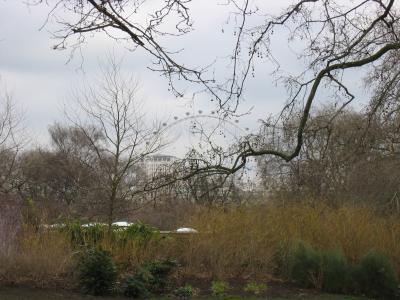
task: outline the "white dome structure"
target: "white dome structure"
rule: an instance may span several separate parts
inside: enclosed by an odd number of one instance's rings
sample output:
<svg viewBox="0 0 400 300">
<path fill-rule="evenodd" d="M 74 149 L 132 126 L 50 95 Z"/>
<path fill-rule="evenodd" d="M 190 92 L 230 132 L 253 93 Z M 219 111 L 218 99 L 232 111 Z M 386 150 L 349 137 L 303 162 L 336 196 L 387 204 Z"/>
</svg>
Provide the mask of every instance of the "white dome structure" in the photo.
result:
<svg viewBox="0 0 400 300">
<path fill-rule="evenodd" d="M 113 226 L 123 227 L 127 227 L 131 225 L 133 223 L 131 223 L 124 221 L 120 221 L 112 223 Z"/>
<path fill-rule="evenodd" d="M 175 231 L 178 233 L 198 233 L 198 231 L 192 228 L 184 227 L 180 228 L 179 228 Z"/>
</svg>

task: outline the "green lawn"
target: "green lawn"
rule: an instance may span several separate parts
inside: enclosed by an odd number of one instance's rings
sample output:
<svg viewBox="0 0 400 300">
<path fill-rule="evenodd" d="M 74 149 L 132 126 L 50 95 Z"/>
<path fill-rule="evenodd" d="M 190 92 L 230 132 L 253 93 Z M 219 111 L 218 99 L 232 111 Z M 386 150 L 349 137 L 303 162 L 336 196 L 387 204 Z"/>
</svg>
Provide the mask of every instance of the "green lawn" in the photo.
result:
<svg viewBox="0 0 400 300">
<path fill-rule="evenodd" d="M 264 298 L 258 297 L 250 297 L 232 296 L 228 296 L 221 298 L 222 297 L 217 298 L 207 297 L 197 298 L 195 299 L 202 300 L 239 300 L 243 299 L 250 300 L 259 300 L 263 299 L 274 300 L 295 300 L 299 299 L 320 300 L 365 300 L 368 298 L 357 297 L 353 296 L 339 295 L 317 295 L 313 296 L 309 295 L 300 295 L 292 297 L 286 298 L 277 297 L 279 298 L 273 297 Z M 174 298 L 164 297 L 160 297 L 162 298 L 153 298 L 149 300 L 169 300 Z"/>
<path fill-rule="evenodd" d="M 129 298 L 121 297 L 97 297 L 89 296 L 63 291 L 57 291 L 51 290 L 51 291 L 35 289 L 17 288 L 7 288 L 1 289 L 0 287 L 0 299 L 3 300 L 126 300 Z M 339 295 L 317 295 L 313 296 L 309 295 L 299 295 L 294 297 L 284 298 L 278 298 L 270 297 L 266 298 L 231 296 L 215 298 L 209 297 L 197 298 L 197 300 L 239 300 L 243 299 L 252 300 L 259 300 L 263 299 L 274 300 L 294 300 L 298 299 L 323 300 L 364 300 L 367 298 Z M 177 299 L 170 297 L 160 297 L 151 299 L 152 300 L 166 300 Z"/>
</svg>

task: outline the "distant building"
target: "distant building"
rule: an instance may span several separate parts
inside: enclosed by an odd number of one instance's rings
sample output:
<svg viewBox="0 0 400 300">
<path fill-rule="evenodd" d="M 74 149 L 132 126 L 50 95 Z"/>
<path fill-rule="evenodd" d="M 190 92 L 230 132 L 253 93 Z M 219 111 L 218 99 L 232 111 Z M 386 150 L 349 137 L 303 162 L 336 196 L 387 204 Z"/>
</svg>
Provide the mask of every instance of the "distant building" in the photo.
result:
<svg viewBox="0 0 400 300">
<path fill-rule="evenodd" d="M 178 159 L 174 156 L 168 155 L 150 155 L 148 156 L 147 156 L 143 159 L 142 164 L 143 169 L 148 177 L 152 177 L 156 175 L 165 174 L 169 173 L 170 171 L 171 165 Z"/>
</svg>

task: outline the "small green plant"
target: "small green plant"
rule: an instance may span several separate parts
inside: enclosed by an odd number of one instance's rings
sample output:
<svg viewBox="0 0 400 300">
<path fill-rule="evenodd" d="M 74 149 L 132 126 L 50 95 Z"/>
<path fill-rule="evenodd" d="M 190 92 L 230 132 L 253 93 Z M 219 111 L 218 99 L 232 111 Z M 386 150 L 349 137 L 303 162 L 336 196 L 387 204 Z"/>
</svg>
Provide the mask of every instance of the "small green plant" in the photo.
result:
<svg viewBox="0 0 400 300">
<path fill-rule="evenodd" d="M 322 289 L 327 292 L 335 293 L 339 293 L 344 292 L 347 288 L 349 284 L 350 278 L 350 270 L 346 260 L 342 252 L 340 251 L 327 251 L 322 253 L 322 270 L 323 276 Z"/>
<path fill-rule="evenodd" d="M 90 224 L 92 225 L 85 228 L 82 227 L 81 229 L 83 233 L 83 236 L 85 245 L 94 246 L 100 243 L 104 238 L 106 234 L 107 228 L 107 226 L 100 224 Z"/>
<path fill-rule="evenodd" d="M 139 244 L 143 245 L 147 244 L 150 240 L 157 238 L 159 235 L 159 231 L 155 228 L 149 225 L 140 222 L 136 222 L 138 223 L 132 224 L 124 229 L 125 230 L 120 231 L 120 242 L 125 243 L 130 240 L 135 240 L 140 243 Z"/>
<path fill-rule="evenodd" d="M 213 295 L 218 297 L 225 296 L 226 294 L 226 292 L 229 287 L 229 283 L 224 281 L 213 281 L 212 283 L 211 290 Z"/>
<path fill-rule="evenodd" d="M 322 256 L 320 252 L 313 249 L 310 245 L 300 244 L 294 252 L 292 269 L 291 272 L 291 276 L 294 281 L 301 286 L 307 288 L 321 288 L 322 284 Z"/>
<path fill-rule="evenodd" d="M 178 288 L 174 291 L 174 295 L 179 298 L 187 299 L 192 297 L 197 296 L 198 292 L 196 288 L 189 284 L 185 284 L 187 285 Z"/>
<path fill-rule="evenodd" d="M 353 273 L 353 279 L 356 284 L 356 291 L 371 297 L 390 299 L 394 299 L 399 296 L 398 293 L 398 285 L 394 269 L 388 258 L 384 255 L 375 251 L 371 251 L 362 258 L 359 264 L 355 269 Z"/>
<path fill-rule="evenodd" d="M 77 220 L 67 220 L 64 226 L 61 226 L 59 230 L 66 233 L 70 236 L 72 246 L 77 247 L 85 246 L 88 247 L 94 247 L 98 245 L 104 238 L 107 230 L 107 226 L 101 223 L 97 223 L 83 224 L 81 220 L 75 219 Z"/>
<path fill-rule="evenodd" d="M 249 284 L 248 282 L 244 288 L 244 290 L 245 292 L 253 294 L 257 296 L 264 293 L 267 289 L 267 285 L 265 283 L 249 282 Z"/>
<path fill-rule="evenodd" d="M 117 277 L 117 270 L 110 253 L 106 251 L 97 249 L 91 249 L 84 252 L 84 254 L 79 258 L 78 265 L 79 281 L 84 293 L 95 295 L 103 295 L 110 294 L 114 288 Z"/>
<path fill-rule="evenodd" d="M 167 259 L 165 260 L 158 260 L 146 263 L 141 266 L 134 275 L 130 276 L 126 281 L 123 288 L 126 296 L 133 298 L 143 297 L 147 297 L 154 293 L 161 293 L 165 290 L 168 285 L 168 278 L 177 264 L 174 260 Z"/>
<path fill-rule="evenodd" d="M 150 296 L 151 296 L 151 294 L 147 286 L 147 281 L 140 277 L 134 275 L 127 278 L 123 285 L 123 292 L 125 296 L 132 298 L 146 298 Z"/>
<path fill-rule="evenodd" d="M 81 226 L 81 222 L 78 220 L 68 220 L 65 225 L 65 226 L 60 227 L 59 231 L 64 232 L 65 232 L 69 235 L 71 242 L 72 246 L 82 246 L 84 243 L 84 235 L 83 230 Z"/>
<path fill-rule="evenodd" d="M 157 260 L 144 264 L 139 270 L 138 274 L 142 274 L 141 276 L 147 280 L 150 288 L 153 292 L 162 292 L 166 287 L 168 283 L 168 278 L 169 276 L 177 265 L 177 263 L 175 260 L 168 259 L 164 260 Z"/>
</svg>

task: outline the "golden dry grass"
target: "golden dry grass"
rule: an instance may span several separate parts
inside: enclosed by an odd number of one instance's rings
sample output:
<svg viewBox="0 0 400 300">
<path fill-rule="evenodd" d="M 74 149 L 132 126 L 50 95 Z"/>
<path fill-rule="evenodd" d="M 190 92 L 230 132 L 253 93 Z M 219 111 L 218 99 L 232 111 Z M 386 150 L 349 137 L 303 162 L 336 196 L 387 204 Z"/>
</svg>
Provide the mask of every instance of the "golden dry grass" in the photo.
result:
<svg viewBox="0 0 400 300">
<path fill-rule="evenodd" d="M 380 216 L 367 207 L 344 206 L 336 209 L 322 204 L 303 204 L 281 205 L 274 204 L 246 206 L 227 209 L 199 209 L 192 215 L 187 223 L 198 230 L 199 234 L 175 235 L 154 239 L 145 243 L 133 240 L 120 244 L 110 237 L 104 238 L 98 246 L 111 252 L 121 272 L 130 272 L 142 263 L 149 260 L 168 257 L 177 259 L 182 266 L 179 276 L 201 276 L 217 278 L 263 276 L 274 273 L 278 267 L 278 258 L 286 259 L 292 245 L 300 240 L 320 249 L 341 249 L 350 262 L 355 262 L 362 256 L 372 249 L 380 251 L 389 256 L 400 276 L 400 220 L 394 216 Z M 0 257 L 0 280 L 18 283 L 32 282 L 37 286 L 48 286 L 63 282 L 64 285 L 73 281 L 74 254 L 78 249 L 71 246 L 70 238 L 65 232 L 53 231 L 36 231 L 26 226 L 19 236 L 19 244 L 14 246 L 14 251 Z"/>
<path fill-rule="evenodd" d="M 205 233 L 191 239 L 190 246 L 186 245 L 190 251 L 187 259 L 198 267 L 202 266 L 211 273 L 222 274 L 256 273 L 263 272 L 269 273 L 276 268 L 274 257 L 281 251 L 295 242 L 302 241 L 320 249 L 341 249 L 350 262 L 355 262 L 362 256 L 372 249 L 382 252 L 390 257 L 400 275 L 400 218 L 393 216 L 384 216 L 378 215 L 370 208 L 366 207 L 344 206 L 340 208 L 333 208 L 323 204 L 304 205 L 304 203 L 281 206 L 271 204 L 237 208 L 226 211 L 220 210 L 206 211 L 192 217 L 191 226 Z"/>
<path fill-rule="evenodd" d="M 58 232 L 38 232 L 31 227 L 25 225 L 19 236 L 19 243 L 13 247 L 13 251 L 9 251 L 6 255 L 0 256 L 0 277 L 1 281 L 12 284 L 27 284 L 40 287 L 45 287 L 57 285 L 67 285 L 71 283 L 69 279 L 73 266 L 73 252 L 68 237 Z"/>
</svg>

